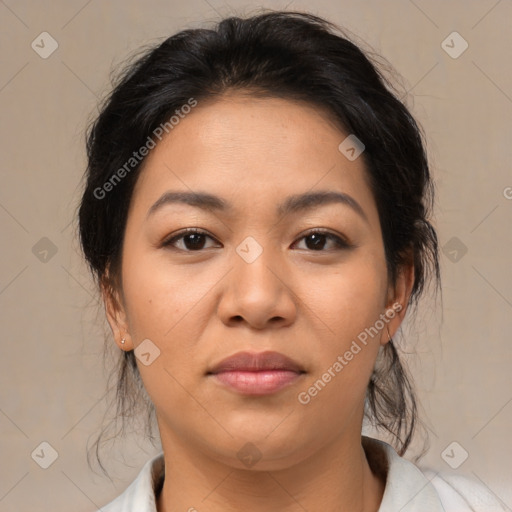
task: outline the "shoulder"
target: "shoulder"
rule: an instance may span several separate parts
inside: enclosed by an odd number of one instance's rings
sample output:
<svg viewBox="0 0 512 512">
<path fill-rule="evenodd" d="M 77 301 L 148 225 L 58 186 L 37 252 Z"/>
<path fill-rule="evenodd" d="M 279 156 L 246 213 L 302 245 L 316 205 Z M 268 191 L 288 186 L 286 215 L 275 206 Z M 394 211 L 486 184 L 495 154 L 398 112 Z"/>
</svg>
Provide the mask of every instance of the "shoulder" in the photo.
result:
<svg viewBox="0 0 512 512">
<path fill-rule="evenodd" d="M 119 496 L 100 509 L 104 512 L 156 512 L 156 497 L 163 481 L 165 468 L 163 451 L 146 462 L 135 479 L 131 483 Z"/>
<path fill-rule="evenodd" d="M 449 474 L 437 473 L 430 469 L 425 469 L 422 471 L 436 490 L 444 507 L 447 512 L 453 511 L 490 512 L 502 512 L 508 510 L 492 492 L 486 487 L 474 479 L 454 474 Z"/>
<path fill-rule="evenodd" d="M 509 510 L 486 487 L 471 479 L 455 475 L 442 474 L 426 468 L 421 468 L 397 454 L 393 447 L 381 441 L 363 436 L 363 444 L 369 463 L 373 470 L 384 474 L 386 482 L 384 493 L 379 512 L 395 512 L 399 510 L 403 512 L 503 512 Z"/>
</svg>

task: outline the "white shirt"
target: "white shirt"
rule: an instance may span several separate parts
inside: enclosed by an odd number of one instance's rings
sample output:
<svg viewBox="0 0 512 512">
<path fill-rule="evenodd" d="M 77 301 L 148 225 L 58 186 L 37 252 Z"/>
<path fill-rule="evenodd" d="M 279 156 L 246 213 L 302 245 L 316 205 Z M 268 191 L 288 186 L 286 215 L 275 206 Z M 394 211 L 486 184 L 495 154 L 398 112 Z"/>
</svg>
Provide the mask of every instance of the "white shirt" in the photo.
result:
<svg viewBox="0 0 512 512">
<path fill-rule="evenodd" d="M 385 490 L 378 512 L 497 512 L 510 511 L 490 491 L 475 481 L 455 475 L 440 475 L 434 471 L 426 469 L 422 470 L 411 462 L 399 456 L 390 445 L 381 441 L 363 436 L 363 444 L 369 463 L 373 470 L 387 471 Z M 163 451 L 145 464 L 136 478 L 122 494 L 101 509 L 104 512 L 157 512 L 156 499 L 163 483 L 165 466 Z"/>
</svg>

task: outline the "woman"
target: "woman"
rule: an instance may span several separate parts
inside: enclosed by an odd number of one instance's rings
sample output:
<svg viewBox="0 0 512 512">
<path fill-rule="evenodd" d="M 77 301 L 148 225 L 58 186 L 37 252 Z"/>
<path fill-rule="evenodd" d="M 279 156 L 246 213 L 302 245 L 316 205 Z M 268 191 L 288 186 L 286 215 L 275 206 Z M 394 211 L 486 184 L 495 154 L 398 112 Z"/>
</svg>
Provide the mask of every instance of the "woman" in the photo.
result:
<svg viewBox="0 0 512 512">
<path fill-rule="evenodd" d="M 412 389 L 392 341 L 409 309 L 416 304 L 430 279 L 439 284 L 437 237 L 429 219 L 432 202 L 432 184 L 420 129 L 372 62 L 332 24 L 308 14 L 272 11 L 249 19 L 226 18 L 213 30 L 185 30 L 144 54 L 121 78 L 89 132 L 87 181 L 79 213 L 81 242 L 87 260 L 103 294 L 107 318 L 122 355 L 118 391 L 120 410 L 138 386 L 148 394 L 157 420 L 163 452 L 146 464 L 135 481 L 102 511 L 172 512 L 177 511 L 420 511 L 505 510 L 480 488 L 420 470 L 402 457 L 410 443 L 416 426 L 416 405 Z M 365 415 L 376 427 L 393 436 L 393 445 L 360 435 Z"/>
</svg>

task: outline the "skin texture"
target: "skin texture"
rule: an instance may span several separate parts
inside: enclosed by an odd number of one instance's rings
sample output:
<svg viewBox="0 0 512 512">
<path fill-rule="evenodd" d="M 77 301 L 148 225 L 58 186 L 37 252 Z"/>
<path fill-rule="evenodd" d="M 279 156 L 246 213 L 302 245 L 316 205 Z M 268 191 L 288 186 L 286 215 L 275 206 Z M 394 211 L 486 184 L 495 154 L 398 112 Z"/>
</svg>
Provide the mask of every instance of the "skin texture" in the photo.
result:
<svg viewBox="0 0 512 512">
<path fill-rule="evenodd" d="M 217 100 L 198 104 L 149 154 L 132 197 L 124 241 L 120 290 L 113 296 L 104 291 L 107 317 L 120 350 L 133 350 L 146 338 L 159 348 L 161 354 L 148 367 L 136 360 L 146 389 L 155 406 L 165 458 L 166 479 L 157 504 L 159 512 L 192 510 L 225 511 L 377 511 L 385 483 L 372 473 L 360 441 L 365 391 L 380 347 L 390 339 L 384 327 L 306 406 L 296 397 L 319 379 L 365 328 L 371 327 L 394 302 L 405 306 L 386 324 L 392 337 L 402 321 L 413 280 L 411 267 L 404 268 L 394 286 L 388 281 L 381 230 L 376 205 L 367 182 L 362 156 L 350 162 L 337 148 L 346 136 L 322 111 L 312 105 L 275 98 L 257 98 L 233 92 Z M 290 386 L 267 396 L 245 396 L 221 385 L 205 372 L 226 357 L 244 350 L 259 352 L 273 349 L 302 364 L 306 372 Z M 350 195 L 363 209 L 366 220 L 348 205 L 333 203 L 279 217 L 275 207 L 290 195 L 321 190 L 336 191 Z M 167 204 L 148 217 L 148 211 L 165 191 L 210 192 L 233 204 L 231 212 L 209 211 L 183 204 Z M 190 226 L 209 232 L 200 251 L 185 237 L 174 242 L 175 249 L 161 245 L 172 235 Z M 326 237 L 316 250 L 306 232 L 318 227 L 349 241 L 353 248 L 337 248 L 335 241 Z M 264 251 L 251 264 L 244 260 L 235 249 L 250 235 Z M 248 443 L 262 457 L 250 469 L 236 454 Z"/>
</svg>

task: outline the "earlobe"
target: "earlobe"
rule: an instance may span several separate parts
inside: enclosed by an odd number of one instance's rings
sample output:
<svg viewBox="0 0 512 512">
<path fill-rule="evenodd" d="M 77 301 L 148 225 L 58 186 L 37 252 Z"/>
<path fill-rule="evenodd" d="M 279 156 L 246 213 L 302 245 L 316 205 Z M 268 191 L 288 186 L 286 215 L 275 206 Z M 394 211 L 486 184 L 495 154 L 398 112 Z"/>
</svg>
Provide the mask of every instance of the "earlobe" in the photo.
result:
<svg viewBox="0 0 512 512">
<path fill-rule="evenodd" d="M 101 284 L 101 289 L 103 301 L 104 303 L 105 313 L 115 341 L 122 350 L 130 350 L 131 343 L 130 342 L 128 332 L 129 330 L 124 306 L 123 306 L 116 289 L 109 283 L 104 280 Z"/>
<path fill-rule="evenodd" d="M 393 339 L 405 316 L 414 283 L 415 276 L 414 271 L 414 266 L 411 260 L 411 263 L 405 264 L 400 268 L 396 281 L 390 290 L 385 314 L 389 320 L 386 325 L 385 333 L 381 338 L 381 344 L 384 345 Z"/>
<path fill-rule="evenodd" d="M 388 325 L 386 325 L 386 329 L 388 338 L 387 344 L 388 343 L 392 341 L 392 339 L 389 329 Z"/>
<path fill-rule="evenodd" d="M 402 313 L 405 309 L 400 302 L 395 301 L 391 306 L 386 307 L 386 309 L 380 318 L 384 320 L 385 326 L 381 331 L 380 344 L 383 346 L 390 342 L 398 329 L 400 325 L 403 318 L 403 314 Z"/>
</svg>

